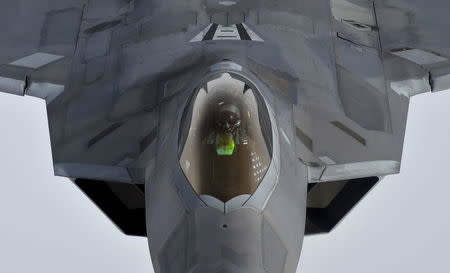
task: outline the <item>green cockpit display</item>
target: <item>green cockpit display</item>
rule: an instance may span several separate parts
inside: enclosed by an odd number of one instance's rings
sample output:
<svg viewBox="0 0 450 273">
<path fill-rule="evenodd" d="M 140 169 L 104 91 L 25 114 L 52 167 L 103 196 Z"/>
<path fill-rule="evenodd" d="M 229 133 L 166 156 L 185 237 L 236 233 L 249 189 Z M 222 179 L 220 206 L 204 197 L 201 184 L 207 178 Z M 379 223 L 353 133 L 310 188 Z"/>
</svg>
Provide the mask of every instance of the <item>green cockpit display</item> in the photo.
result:
<svg viewBox="0 0 450 273">
<path fill-rule="evenodd" d="M 235 142 L 234 137 L 232 133 L 220 133 L 216 135 L 215 142 L 216 153 L 219 155 L 227 155 L 225 156 L 233 155 L 235 150 Z"/>
</svg>

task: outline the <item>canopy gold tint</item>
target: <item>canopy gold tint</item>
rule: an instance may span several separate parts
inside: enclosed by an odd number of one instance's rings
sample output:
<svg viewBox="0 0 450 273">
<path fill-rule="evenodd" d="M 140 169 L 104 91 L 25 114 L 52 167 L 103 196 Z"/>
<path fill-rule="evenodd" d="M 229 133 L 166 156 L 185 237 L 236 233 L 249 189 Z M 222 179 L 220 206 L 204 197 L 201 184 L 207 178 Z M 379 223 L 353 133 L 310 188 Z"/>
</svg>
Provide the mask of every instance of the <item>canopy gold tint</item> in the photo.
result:
<svg viewBox="0 0 450 273">
<path fill-rule="evenodd" d="M 207 82 L 206 86 L 200 89 L 195 97 L 189 131 L 180 159 L 180 163 L 185 175 L 198 195 L 209 195 L 225 202 L 237 196 L 245 194 L 252 194 L 260 184 L 269 166 L 271 158 L 269 149 L 262 132 L 259 120 L 258 104 L 253 89 L 243 90 L 249 87 L 242 81 L 232 78 L 228 73 L 224 73 L 218 78 Z M 235 126 L 228 125 L 222 128 L 218 119 L 219 112 L 224 108 L 234 109 L 233 114 L 239 117 L 239 121 L 235 122 Z"/>
</svg>

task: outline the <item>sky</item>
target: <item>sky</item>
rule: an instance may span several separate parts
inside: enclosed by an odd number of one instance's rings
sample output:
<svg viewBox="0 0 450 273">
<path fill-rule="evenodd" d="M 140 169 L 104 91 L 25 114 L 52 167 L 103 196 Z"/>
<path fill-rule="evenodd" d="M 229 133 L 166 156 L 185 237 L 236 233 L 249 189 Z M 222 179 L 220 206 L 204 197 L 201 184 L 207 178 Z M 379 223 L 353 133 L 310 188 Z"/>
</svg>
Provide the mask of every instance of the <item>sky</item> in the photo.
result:
<svg viewBox="0 0 450 273">
<path fill-rule="evenodd" d="M 0 161 L 0 272 L 25 273 L 31 272 L 60 273 L 89 273 L 93 272 L 124 273 L 149 273 L 153 272 L 146 238 L 126 237 L 68 179 L 53 176 L 51 153 L 44 101 L 34 98 L 0 94 L 0 150 L 2 157 Z M 401 170 L 400 174 L 384 178 L 366 197 L 330 234 L 314 236 L 305 238 L 298 273 L 450 273 L 450 219 L 449 208 L 450 180 L 446 173 L 450 166 L 450 92 L 441 92 L 436 94 L 422 94 L 411 99 Z"/>
</svg>

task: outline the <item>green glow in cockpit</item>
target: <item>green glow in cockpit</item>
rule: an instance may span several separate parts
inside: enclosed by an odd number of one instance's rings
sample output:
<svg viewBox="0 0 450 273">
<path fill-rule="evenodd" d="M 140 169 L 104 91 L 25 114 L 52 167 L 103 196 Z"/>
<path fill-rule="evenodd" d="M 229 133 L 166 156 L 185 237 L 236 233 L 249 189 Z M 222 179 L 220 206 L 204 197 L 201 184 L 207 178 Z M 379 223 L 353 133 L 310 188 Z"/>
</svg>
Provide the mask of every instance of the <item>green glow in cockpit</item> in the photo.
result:
<svg viewBox="0 0 450 273">
<path fill-rule="evenodd" d="M 216 153 L 219 155 L 233 155 L 235 150 L 235 143 L 234 139 L 233 134 L 229 133 L 224 133 L 220 134 L 220 133 L 216 135 L 215 143 Z"/>
</svg>

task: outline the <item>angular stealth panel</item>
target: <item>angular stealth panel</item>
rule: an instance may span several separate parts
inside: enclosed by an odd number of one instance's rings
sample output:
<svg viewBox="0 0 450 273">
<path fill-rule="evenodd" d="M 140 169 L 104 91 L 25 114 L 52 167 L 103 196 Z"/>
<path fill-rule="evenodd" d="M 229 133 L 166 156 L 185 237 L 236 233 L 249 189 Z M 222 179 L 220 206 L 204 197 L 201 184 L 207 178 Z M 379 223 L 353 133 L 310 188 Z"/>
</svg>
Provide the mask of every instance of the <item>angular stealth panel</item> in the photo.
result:
<svg viewBox="0 0 450 273">
<path fill-rule="evenodd" d="M 296 131 L 296 136 L 300 141 L 306 147 L 311 151 L 313 150 L 313 142 L 311 138 L 298 127 L 297 126 L 295 127 Z"/>
<path fill-rule="evenodd" d="M 85 61 L 88 61 L 96 57 L 98 57 L 108 55 L 109 48 L 110 44 L 110 40 L 111 34 L 107 32 L 96 32 L 91 35 L 87 40 L 85 51 Z"/>
<path fill-rule="evenodd" d="M 380 179 L 377 177 L 366 177 L 368 178 L 363 178 L 330 182 L 326 182 L 311 184 L 308 185 L 307 208 L 306 220 L 305 235 L 324 233 L 330 232 L 357 204 L 377 183 Z"/>
<path fill-rule="evenodd" d="M 247 266 L 248 259 L 248 255 L 244 253 L 239 253 L 237 252 L 233 249 L 229 247 L 223 246 L 222 245 L 221 252 L 222 256 L 227 260 L 239 267 Z"/>
<path fill-rule="evenodd" d="M 158 127 L 154 127 L 149 134 L 144 137 L 140 143 L 140 151 L 143 152 L 156 140 L 158 131 Z"/>
<path fill-rule="evenodd" d="M 238 29 L 242 27 L 241 26 L 244 28 L 247 33 L 249 37 L 249 40 L 256 41 L 263 41 L 263 39 L 257 35 L 254 31 L 249 28 L 246 24 L 242 23 L 243 24 L 238 24 Z M 242 35 L 241 36 L 242 38 Z"/>
<path fill-rule="evenodd" d="M 375 17 L 373 13 L 373 4 L 371 1 L 363 0 L 358 1 L 346 0 L 331 0 L 331 6 L 332 14 L 335 19 L 340 21 L 343 20 L 352 22 L 356 22 L 365 25 L 372 26 L 376 26 L 376 21 Z"/>
<path fill-rule="evenodd" d="M 98 142 L 102 139 L 110 134 L 123 125 L 119 122 L 113 124 L 107 128 L 106 128 L 97 134 L 89 140 L 88 145 L 87 143 L 88 148 L 92 146 Z"/>
<path fill-rule="evenodd" d="M 145 198 L 143 188 L 133 184 L 127 184 L 111 182 L 80 179 L 76 179 L 74 182 L 109 218 L 119 229 L 127 235 L 142 236 L 147 236 L 145 218 Z"/>
<path fill-rule="evenodd" d="M 360 135 L 346 126 L 342 123 L 338 121 L 332 121 L 331 123 L 336 127 L 338 128 L 357 141 L 363 145 L 366 146 L 366 140 Z"/>
<path fill-rule="evenodd" d="M 60 176 L 72 178 L 79 178 L 97 180 L 105 180 L 118 182 L 125 183 L 133 183 L 133 182 L 128 171 L 125 167 L 104 165 L 81 164 L 79 163 L 56 163 L 54 166 L 54 172 L 56 176 Z"/>
<path fill-rule="evenodd" d="M 263 225 L 262 230 L 263 234 L 262 243 L 262 253 L 263 265 L 266 271 L 272 273 L 280 273 L 284 272 L 284 266 L 286 259 L 287 251 L 285 247 L 277 234 L 266 220 L 263 220 Z"/>
<path fill-rule="evenodd" d="M 39 52 L 38 52 L 25 57 L 15 61 L 9 64 L 12 65 L 35 69 L 37 69 L 43 66 L 56 61 L 64 57 L 65 56 L 58 55 Z"/>
<path fill-rule="evenodd" d="M 47 13 L 45 20 L 44 25 L 41 31 L 41 37 L 40 44 L 41 48 L 44 47 L 53 47 L 56 45 L 69 45 L 62 51 L 68 53 L 72 51 L 73 48 L 78 35 L 81 20 L 81 16 L 82 10 L 79 8 L 66 8 L 68 9 L 53 10 Z"/>
<path fill-rule="evenodd" d="M 365 129 L 379 131 L 386 131 L 389 129 L 387 115 L 389 113 L 387 107 L 387 99 L 386 95 L 376 89 L 362 78 L 346 69 L 338 65 L 337 69 L 339 94 L 347 117 L 355 122 Z M 358 141 L 365 145 L 364 141 L 360 138 Z"/>
<path fill-rule="evenodd" d="M 244 37 L 240 36 L 240 33 L 237 28 L 236 25 L 225 26 L 223 25 L 219 25 L 212 40 L 249 40 L 248 35 L 249 34 L 245 33 Z"/>
<path fill-rule="evenodd" d="M 231 40 L 254 41 L 261 42 L 264 40 L 259 36 L 246 25 L 243 23 L 236 24 L 224 25 L 213 23 L 204 29 L 193 38 L 190 42 L 194 42 L 214 40 Z"/>
<path fill-rule="evenodd" d="M 102 78 L 103 74 L 104 75 L 106 63 L 106 56 L 100 56 L 102 57 L 95 58 L 91 60 L 86 64 L 85 77 L 85 83 L 88 84 L 92 83 Z"/>
<path fill-rule="evenodd" d="M 32 82 L 28 87 L 26 91 L 26 95 L 41 98 L 45 100 L 48 105 L 51 102 L 63 92 L 65 87 L 62 85 L 55 84 L 49 83 L 40 83 Z"/>
<path fill-rule="evenodd" d="M 429 65 L 447 61 L 447 59 L 436 54 L 435 53 L 426 51 L 419 49 L 404 48 L 404 49 L 391 50 L 392 54 L 396 55 L 403 58 L 420 65 Z"/>
<path fill-rule="evenodd" d="M 186 272 L 188 265 L 187 245 L 188 241 L 188 224 L 185 218 L 171 234 L 170 237 L 165 244 L 161 253 L 159 257 L 161 267 L 165 270 L 161 270 L 162 272 L 173 273 Z"/>
<path fill-rule="evenodd" d="M 4 92 L 17 95 L 23 95 L 24 93 L 25 81 L 23 80 L 11 79 L 13 78 L 0 77 L 0 88 L 1 92 Z"/>
</svg>

